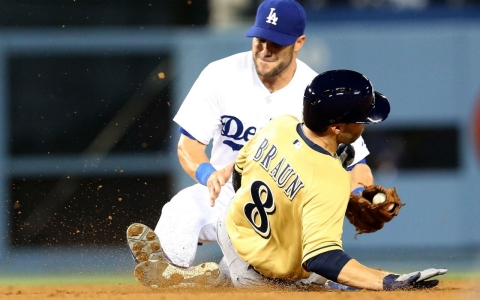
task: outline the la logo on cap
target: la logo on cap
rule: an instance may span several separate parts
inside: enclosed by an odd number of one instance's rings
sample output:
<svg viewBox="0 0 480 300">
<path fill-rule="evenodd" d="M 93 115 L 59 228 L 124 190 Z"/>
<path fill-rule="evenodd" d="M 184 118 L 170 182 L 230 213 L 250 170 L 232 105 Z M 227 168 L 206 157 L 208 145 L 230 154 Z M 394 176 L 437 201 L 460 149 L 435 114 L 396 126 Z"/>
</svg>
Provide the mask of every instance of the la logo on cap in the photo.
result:
<svg viewBox="0 0 480 300">
<path fill-rule="evenodd" d="M 302 6 L 297 1 L 291 0 L 264 0 L 258 7 L 254 25 L 247 30 L 244 36 L 262 39 L 269 41 L 282 46 L 288 46 L 294 44 L 298 37 L 304 34 L 306 23 L 306 14 Z"/>
<path fill-rule="evenodd" d="M 277 23 L 276 23 L 278 19 L 278 17 L 277 17 L 275 12 L 275 8 L 270 8 L 270 13 L 266 19 L 267 21 L 265 22 L 273 25 L 277 25 Z"/>
</svg>

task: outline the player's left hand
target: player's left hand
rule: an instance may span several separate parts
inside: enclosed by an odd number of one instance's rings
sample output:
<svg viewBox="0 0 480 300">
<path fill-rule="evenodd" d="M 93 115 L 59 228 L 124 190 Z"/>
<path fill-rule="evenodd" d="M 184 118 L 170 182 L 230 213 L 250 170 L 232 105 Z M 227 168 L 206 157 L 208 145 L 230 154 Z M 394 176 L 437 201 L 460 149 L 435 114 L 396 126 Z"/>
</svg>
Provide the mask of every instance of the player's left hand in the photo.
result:
<svg viewBox="0 0 480 300">
<path fill-rule="evenodd" d="M 410 273 L 401 275 L 391 274 L 387 275 L 383 280 L 383 290 L 397 290 L 420 289 L 426 289 L 435 287 L 439 284 L 439 280 L 426 280 L 436 276 L 445 274 L 449 270 L 445 269 L 441 269 L 432 268 L 421 271 L 412 272 Z"/>
<path fill-rule="evenodd" d="M 209 191 L 210 195 L 210 201 L 211 207 L 215 207 L 215 201 L 218 197 L 220 193 L 221 189 L 229 180 L 232 174 L 234 164 L 232 163 L 224 168 L 216 171 L 211 174 L 207 181 L 207 187 Z"/>
<path fill-rule="evenodd" d="M 374 232 L 383 228 L 385 223 L 391 221 L 394 217 L 398 215 L 400 208 L 405 205 L 401 201 L 397 193 L 396 188 L 385 188 L 379 185 L 369 185 L 371 186 L 366 186 L 359 196 L 352 191 L 346 212 L 346 216 L 350 223 L 354 225 L 358 234 Z M 375 196 L 381 193 L 385 196 L 383 202 L 375 204 L 374 201 Z"/>
</svg>

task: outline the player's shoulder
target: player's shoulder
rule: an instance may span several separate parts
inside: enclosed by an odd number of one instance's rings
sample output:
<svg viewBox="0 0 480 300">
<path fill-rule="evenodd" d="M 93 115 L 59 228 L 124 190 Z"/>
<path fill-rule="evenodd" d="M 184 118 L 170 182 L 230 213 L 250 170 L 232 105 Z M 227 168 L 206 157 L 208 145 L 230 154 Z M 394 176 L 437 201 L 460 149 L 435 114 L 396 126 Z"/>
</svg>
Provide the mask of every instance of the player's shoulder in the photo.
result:
<svg viewBox="0 0 480 300">
<path fill-rule="evenodd" d="M 312 78 L 312 79 L 318 75 L 318 73 L 305 63 L 299 59 L 298 58 L 296 59 L 297 65 L 297 70 L 306 77 Z"/>
</svg>

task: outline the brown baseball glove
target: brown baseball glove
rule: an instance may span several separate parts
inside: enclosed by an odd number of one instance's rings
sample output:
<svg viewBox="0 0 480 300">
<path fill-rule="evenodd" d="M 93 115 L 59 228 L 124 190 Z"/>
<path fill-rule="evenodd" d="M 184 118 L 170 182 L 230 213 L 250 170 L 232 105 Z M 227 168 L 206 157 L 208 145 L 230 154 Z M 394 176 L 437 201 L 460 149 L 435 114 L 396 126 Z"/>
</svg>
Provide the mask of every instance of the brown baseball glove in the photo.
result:
<svg viewBox="0 0 480 300">
<path fill-rule="evenodd" d="M 377 185 L 364 186 L 364 189 L 360 195 L 352 193 L 346 211 L 346 216 L 350 222 L 354 225 L 358 234 L 374 232 L 382 228 L 386 222 L 388 222 L 398 215 L 400 208 L 405 205 L 398 196 L 396 189 L 387 188 Z M 382 203 L 374 204 L 374 198 L 378 193 L 382 193 L 386 196 L 379 195 L 375 200 Z M 385 198 L 384 202 L 380 202 Z"/>
</svg>

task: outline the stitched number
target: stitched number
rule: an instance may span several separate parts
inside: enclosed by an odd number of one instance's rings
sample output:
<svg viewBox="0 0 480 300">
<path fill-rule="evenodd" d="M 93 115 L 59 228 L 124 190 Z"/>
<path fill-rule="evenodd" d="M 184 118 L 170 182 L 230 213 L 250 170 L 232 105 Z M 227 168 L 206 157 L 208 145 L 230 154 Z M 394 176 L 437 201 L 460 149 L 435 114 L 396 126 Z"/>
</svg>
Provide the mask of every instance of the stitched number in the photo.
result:
<svg viewBox="0 0 480 300">
<path fill-rule="evenodd" d="M 262 237 L 266 239 L 270 238 L 271 231 L 270 224 L 267 216 L 273 214 L 275 211 L 275 205 L 273 195 L 270 189 L 264 182 L 260 181 L 255 181 L 251 186 L 250 192 L 253 203 L 252 202 L 245 204 L 244 208 L 244 212 L 247 219 L 250 223 L 256 232 Z"/>
</svg>

